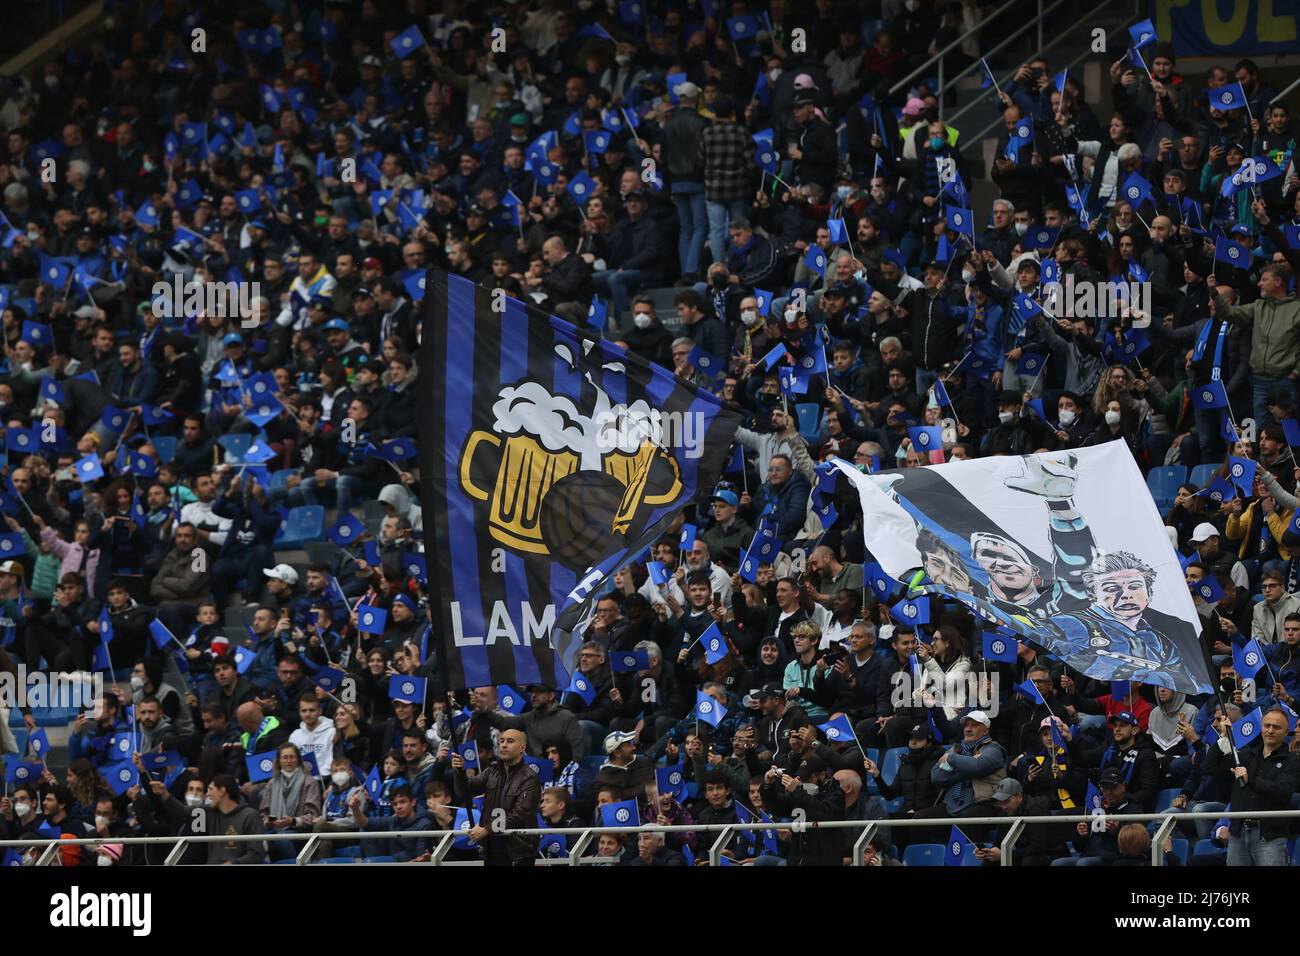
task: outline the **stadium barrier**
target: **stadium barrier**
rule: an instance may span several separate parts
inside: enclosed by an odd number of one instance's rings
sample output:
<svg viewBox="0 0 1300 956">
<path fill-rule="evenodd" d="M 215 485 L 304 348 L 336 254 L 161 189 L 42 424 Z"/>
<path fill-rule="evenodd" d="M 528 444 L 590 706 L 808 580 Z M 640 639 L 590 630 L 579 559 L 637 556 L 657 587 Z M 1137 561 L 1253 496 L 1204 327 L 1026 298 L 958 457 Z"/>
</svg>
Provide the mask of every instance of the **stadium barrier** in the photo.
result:
<svg viewBox="0 0 1300 956">
<path fill-rule="evenodd" d="M 501 834 L 578 836 L 566 858 L 537 860 L 542 865 L 586 865 L 618 862 L 616 858 L 582 857 L 592 841 L 601 833 L 718 833 L 708 852 L 710 864 L 715 866 L 738 831 L 832 829 L 862 829 L 852 849 L 852 866 L 863 866 L 866 846 L 881 828 L 927 827 L 933 829 L 947 824 L 974 827 L 1011 824 L 1000 845 L 1002 866 L 1013 866 L 1015 845 L 1028 825 L 1094 822 L 1095 813 L 1056 816 L 982 817 L 927 819 L 747 822 L 734 824 L 663 825 L 649 824 L 632 827 L 591 826 L 567 828 L 525 828 L 502 830 Z M 45 847 L 36 866 L 50 866 L 58 849 L 72 845 L 96 847 L 106 844 L 139 845 L 174 845 L 162 865 L 176 866 L 187 848 L 195 843 L 224 842 L 292 841 L 305 844 L 294 860 L 297 865 L 308 864 L 321 844 L 336 840 L 404 839 L 402 835 L 391 830 L 231 835 L 212 834 L 184 836 L 54 839 L 47 838 L 0 841 L 0 849 Z M 1178 822 L 1277 818 L 1300 819 L 1300 810 L 1271 811 L 1167 812 L 1122 815 L 1114 818 L 1126 824 L 1160 821 L 1151 843 L 1151 865 L 1164 866 L 1163 843 Z M 482 865 L 481 861 L 449 861 L 445 860 L 461 830 L 416 831 L 409 839 L 439 839 L 428 860 L 429 865 Z"/>
</svg>

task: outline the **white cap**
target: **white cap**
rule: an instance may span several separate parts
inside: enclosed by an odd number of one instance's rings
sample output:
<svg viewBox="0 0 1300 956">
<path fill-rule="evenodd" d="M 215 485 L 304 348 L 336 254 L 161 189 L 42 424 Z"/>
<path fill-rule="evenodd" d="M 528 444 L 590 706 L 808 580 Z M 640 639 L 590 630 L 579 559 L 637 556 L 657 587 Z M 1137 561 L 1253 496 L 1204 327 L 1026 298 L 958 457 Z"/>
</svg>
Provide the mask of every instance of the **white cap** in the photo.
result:
<svg viewBox="0 0 1300 956">
<path fill-rule="evenodd" d="M 991 725 L 991 719 L 983 710 L 973 710 L 965 715 L 962 719 L 963 722 L 968 721 L 974 721 L 987 727 Z"/>
<path fill-rule="evenodd" d="M 1196 526 L 1193 533 L 1190 538 L 1191 543 L 1201 543 L 1207 540 L 1211 537 L 1217 537 L 1222 535 L 1219 529 L 1209 522 L 1202 522 Z"/>
<path fill-rule="evenodd" d="M 620 746 L 624 743 L 634 741 L 638 738 L 634 732 L 628 731 L 618 732 L 616 731 L 608 735 L 604 741 L 604 747 L 607 755 L 611 754 Z"/>
<path fill-rule="evenodd" d="M 686 81 L 679 84 L 673 89 L 673 93 L 679 98 L 694 99 L 699 97 L 701 92 L 699 87 L 691 81 Z"/>
<path fill-rule="evenodd" d="M 263 574 L 268 578 L 280 580 L 289 585 L 294 586 L 298 583 L 299 577 L 297 571 L 289 565 L 281 563 L 272 568 L 263 570 Z"/>
</svg>

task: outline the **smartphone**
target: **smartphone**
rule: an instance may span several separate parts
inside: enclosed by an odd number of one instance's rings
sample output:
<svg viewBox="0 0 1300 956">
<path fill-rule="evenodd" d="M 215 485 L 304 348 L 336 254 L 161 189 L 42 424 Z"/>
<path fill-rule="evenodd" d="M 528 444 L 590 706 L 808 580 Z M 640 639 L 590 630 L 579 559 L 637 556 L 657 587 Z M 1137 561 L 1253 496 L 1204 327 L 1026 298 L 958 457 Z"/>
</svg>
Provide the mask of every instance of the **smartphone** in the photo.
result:
<svg viewBox="0 0 1300 956">
<path fill-rule="evenodd" d="M 722 592 L 718 591 L 714 591 L 712 597 L 712 602 L 716 605 L 722 605 Z"/>
</svg>

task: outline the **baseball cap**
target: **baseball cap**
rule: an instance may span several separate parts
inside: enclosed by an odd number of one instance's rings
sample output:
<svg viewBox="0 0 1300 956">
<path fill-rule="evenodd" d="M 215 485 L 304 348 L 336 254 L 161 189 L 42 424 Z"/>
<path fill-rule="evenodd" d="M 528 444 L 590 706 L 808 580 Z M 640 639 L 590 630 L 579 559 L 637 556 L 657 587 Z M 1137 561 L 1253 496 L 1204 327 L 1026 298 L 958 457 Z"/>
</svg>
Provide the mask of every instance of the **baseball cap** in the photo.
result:
<svg viewBox="0 0 1300 956">
<path fill-rule="evenodd" d="M 624 197 L 625 204 L 632 202 L 647 202 L 647 195 L 643 190 L 637 189 L 632 189 Z"/>
<path fill-rule="evenodd" d="M 1125 783 L 1124 775 L 1116 767 L 1109 767 L 1102 771 L 1099 778 L 1099 785 L 1102 787 L 1113 787 Z"/>
<path fill-rule="evenodd" d="M 927 725 L 921 724 L 917 724 L 912 727 L 909 735 L 910 739 L 919 740 L 933 741 L 933 734 Z"/>
<path fill-rule="evenodd" d="M 691 99 L 696 98 L 700 95 L 700 89 L 694 82 L 686 81 L 679 84 L 673 89 L 673 93 L 680 98 L 687 98 Z"/>
<path fill-rule="evenodd" d="M 1202 522 L 1196 526 L 1190 538 L 1191 543 L 1201 543 L 1212 537 L 1220 536 L 1221 532 L 1212 524 L 1208 522 Z"/>
<path fill-rule="evenodd" d="M 324 331 L 350 331 L 350 328 L 346 320 L 337 317 L 329 320 L 322 327 Z"/>
<path fill-rule="evenodd" d="M 332 306 L 332 301 L 330 297 L 321 295 L 313 295 L 310 299 L 308 304 L 310 308 L 319 308 L 328 311 Z"/>
<path fill-rule="evenodd" d="M 1023 794 L 1023 788 L 1020 782 L 1014 778 L 1008 777 L 1001 780 L 995 788 L 991 796 L 994 801 L 999 803 L 1004 802 L 1014 796 Z"/>
<path fill-rule="evenodd" d="M 235 345 L 243 345 L 244 341 L 241 334 L 234 332 L 230 332 L 225 335 L 222 340 L 223 347 L 227 347 Z"/>
<path fill-rule="evenodd" d="M 906 102 L 902 111 L 903 115 L 916 116 L 921 115 L 925 109 L 925 103 L 919 98 L 913 97 Z"/>
<path fill-rule="evenodd" d="M 372 66 L 377 68 L 381 68 L 381 62 L 375 55 L 368 55 L 363 58 L 360 64 L 362 66 Z"/>
<path fill-rule="evenodd" d="M 815 90 L 816 86 L 814 81 L 810 74 L 804 73 L 800 73 L 794 79 L 793 84 L 793 88 L 798 91 Z"/>
<path fill-rule="evenodd" d="M 0 563 L 0 574 L 9 574 L 21 577 L 25 576 L 21 564 L 12 560 Z"/>
<path fill-rule="evenodd" d="M 781 685 L 775 682 L 770 682 L 763 685 L 762 688 L 752 695 L 756 698 L 760 700 L 770 697 L 780 697 L 784 696 L 784 691 Z"/>
<path fill-rule="evenodd" d="M 373 298 L 373 294 L 369 287 L 365 286 L 358 286 L 352 293 L 352 298 L 356 298 L 360 297 L 365 298 Z"/>
<path fill-rule="evenodd" d="M 738 506 L 739 500 L 734 492 L 724 489 L 719 489 L 713 494 L 711 500 L 720 500 L 734 507 Z"/>
<path fill-rule="evenodd" d="M 630 731 L 614 732 L 606 736 L 604 743 L 604 748 L 607 755 L 611 754 L 622 744 L 636 740 L 636 734 Z"/>
<path fill-rule="evenodd" d="M 1053 716 L 1044 717 L 1040 722 L 1039 727 L 1040 730 L 1050 727 L 1054 721 L 1060 728 L 1064 728 L 1064 722 Z"/>
<path fill-rule="evenodd" d="M 366 257 L 362 262 L 362 269 L 373 269 L 382 270 L 382 262 L 376 257 Z"/>
<path fill-rule="evenodd" d="M 1252 231 L 1248 226 L 1239 223 L 1239 224 L 1233 226 L 1229 231 L 1229 235 L 1237 235 L 1252 236 Z"/>
<path fill-rule="evenodd" d="M 272 579 L 276 579 L 292 586 L 297 584 L 299 580 L 299 576 L 296 570 L 292 566 L 282 563 L 271 568 L 263 570 L 263 574 L 267 577 Z"/>
<path fill-rule="evenodd" d="M 807 781 L 817 774 L 827 772 L 827 766 L 821 758 L 815 755 L 810 755 L 804 759 L 800 765 L 796 774 L 800 780 Z"/>
<path fill-rule="evenodd" d="M 1135 727 L 1140 726 L 1140 722 L 1136 716 L 1131 712 L 1127 711 L 1121 711 L 1113 715 L 1110 719 L 1110 723 L 1124 723 Z"/>
<path fill-rule="evenodd" d="M 527 114 L 521 112 L 512 115 L 509 120 L 509 125 L 516 126 L 527 126 L 530 124 L 530 120 Z"/>
<path fill-rule="evenodd" d="M 986 727 L 991 726 L 991 720 L 987 714 L 981 710 L 973 710 L 965 715 L 962 719 L 962 722 L 968 721 L 974 721 Z"/>
</svg>

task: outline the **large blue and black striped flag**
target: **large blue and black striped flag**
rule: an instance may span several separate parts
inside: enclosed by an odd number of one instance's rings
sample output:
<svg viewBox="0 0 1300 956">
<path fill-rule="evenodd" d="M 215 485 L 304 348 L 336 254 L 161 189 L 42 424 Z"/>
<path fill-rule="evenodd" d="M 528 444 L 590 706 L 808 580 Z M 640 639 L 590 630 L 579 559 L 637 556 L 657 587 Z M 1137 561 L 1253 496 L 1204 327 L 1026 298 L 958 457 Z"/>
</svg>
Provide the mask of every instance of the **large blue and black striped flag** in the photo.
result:
<svg viewBox="0 0 1300 956">
<path fill-rule="evenodd" d="M 430 271 L 420 361 L 421 483 L 435 629 L 444 639 L 448 688 L 496 684 L 565 686 L 576 647 L 572 632 L 599 584 L 656 540 L 685 506 L 717 480 L 742 415 L 716 397 L 570 324 L 457 276 Z"/>
</svg>

